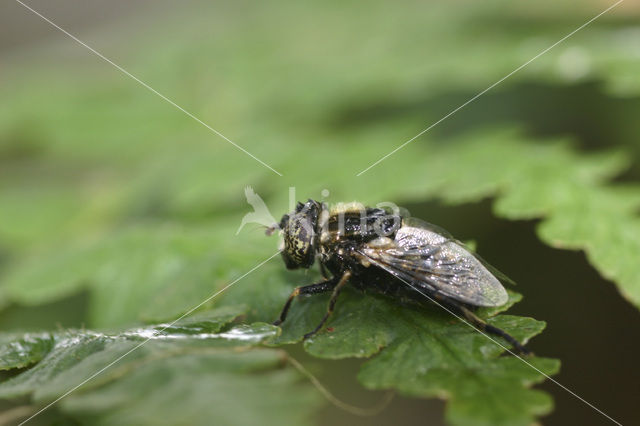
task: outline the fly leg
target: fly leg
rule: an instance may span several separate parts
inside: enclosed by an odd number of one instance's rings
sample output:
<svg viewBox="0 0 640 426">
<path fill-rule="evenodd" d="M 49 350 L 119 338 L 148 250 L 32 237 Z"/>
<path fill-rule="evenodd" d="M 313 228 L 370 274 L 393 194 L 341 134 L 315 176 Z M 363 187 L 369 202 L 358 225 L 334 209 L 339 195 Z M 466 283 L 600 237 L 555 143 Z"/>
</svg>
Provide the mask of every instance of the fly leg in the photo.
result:
<svg viewBox="0 0 640 426">
<path fill-rule="evenodd" d="M 499 328 L 486 323 L 486 322 L 477 316 L 471 311 L 465 307 L 461 307 L 461 310 L 467 320 L 469 321 L 478 328 L 487 332 L 488 333 L 501 337 L 510 343 L 516 350 L 516 351 L 522 355 L 531 355 L 532 353 L 526 348 L 517 340 L 506 332 Z"/>
<path fill-rule="evenodd" d="M 501 337 L 511 344 L 520 355 L 531 355 L 532 353 L 527 349 L 516 339 L 501 329 L 487 323 L 476 315 L 470 310 L 464 306 L 449 299 L 436 294 L 435 298 L 441 302 L 454 308 L 462 314 L 466 320 L 478 329 L 487 333 Z"/>
<path fill-rule="evenodd" d="M 330 275 L 331 275 L 328 270 L 324 263 L 320 263 L 320 269 L 323 277 L 327 279 L 329 279 Z"/>
<path fill-rule="evenodd" d="M 290 307 L 294 299 L 299 295 L 303 295 L 324 293 L 333 290 L 337 283 L 337 279 L 335 277 L 319 283 L 296 287 L 291 294 L 284 306 L 278 319 L 272 324 L 277 326 L 284 322 L 287 316 Z"/>
<path fill-rule="evenodd" d="M 312 331 L 304 335 L 304 340 L 312 336 L 318 332 L 326 322 L 331 314 L 333 313 L 334 307 L 338 297 L 342 289 L 347 283 L 352 274 L 347 270 L 342 276 L 337 284 L 333 289 L 333 292 L 330 299 L 327 311 L 321 321 L 316 328 Z"/>
</svg>

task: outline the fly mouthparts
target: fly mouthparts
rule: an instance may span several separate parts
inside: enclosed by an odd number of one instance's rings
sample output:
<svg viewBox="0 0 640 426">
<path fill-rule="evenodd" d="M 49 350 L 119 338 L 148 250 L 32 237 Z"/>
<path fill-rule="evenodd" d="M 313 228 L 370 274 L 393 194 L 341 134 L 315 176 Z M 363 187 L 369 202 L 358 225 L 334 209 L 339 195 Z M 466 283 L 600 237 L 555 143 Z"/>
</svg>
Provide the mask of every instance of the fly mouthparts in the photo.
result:
<svg viewBox="0 0 640 426">
<path fill-rule="evenodd" d="M 279 229 L 279 225 L 278 224 L 274 224 L 266 228 L 265 233 L 265 235 L 270 236 L 274 233 L 275 230 Z"/>
</svg>

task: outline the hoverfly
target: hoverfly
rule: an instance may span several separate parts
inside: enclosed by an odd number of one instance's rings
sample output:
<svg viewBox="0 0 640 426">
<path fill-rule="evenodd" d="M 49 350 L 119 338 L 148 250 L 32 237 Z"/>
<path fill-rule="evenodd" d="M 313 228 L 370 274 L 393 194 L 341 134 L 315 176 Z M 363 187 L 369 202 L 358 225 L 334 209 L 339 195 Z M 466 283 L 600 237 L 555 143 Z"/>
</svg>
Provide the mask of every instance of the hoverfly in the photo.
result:
<svg viewBox="0 0 640 426">
<path fill-rule="evenodd" d="M 359 203 L 341 204 L 330 210 L 326 204 L 309 199 L 306 203 L 298 203 L 294 211 L 283 216 L 279 224 L 267 229 L 267 235 L 279 228 L 283 235 L 282 256 L 287 269 L 310 268 L 318 258 L 325 281 L 294 288 L 274 325 L 284 322 L 293 300 L 299 295 L 309 295 L 328 292 L 332 293 L 326 313 L 316 328 L 305 335 L 305 339 L 317 333 L 332 313 L 341 290 L 348 283 L 361 290 L 377 292 L 388 296 L 422 301 L 424 297 L 456 310 L 470 323 L 481 330 L 505 338 L 519 353 L 528 354 L 528 350 L 514 338 L 501 329 L 488 324 L 472 312 L 473 307 L 498 307 L 508 302 L 508 295 L 497 276 L 504 281 L 510 281 L 441 228 L 412 217 L 402 211 L 392 212 L 387 209 L 366 207 Z"/>
</svg>

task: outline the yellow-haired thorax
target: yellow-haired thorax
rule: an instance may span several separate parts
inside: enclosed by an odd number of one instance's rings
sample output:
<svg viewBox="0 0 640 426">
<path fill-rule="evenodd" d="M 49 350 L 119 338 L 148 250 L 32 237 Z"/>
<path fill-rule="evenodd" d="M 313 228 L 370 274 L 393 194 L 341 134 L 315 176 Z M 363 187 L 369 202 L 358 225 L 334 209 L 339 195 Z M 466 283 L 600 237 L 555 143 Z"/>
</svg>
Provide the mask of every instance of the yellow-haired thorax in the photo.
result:
<svg viewBox="0 0 640 426">
<path fill-rule="evenodd" d="M 332 215 L 337 214 L 366 212 L 366 206 L 360 202 L 354 201 L 347 203 L 337 203 L 330 208 L 330 214 Z"/>
</svg>

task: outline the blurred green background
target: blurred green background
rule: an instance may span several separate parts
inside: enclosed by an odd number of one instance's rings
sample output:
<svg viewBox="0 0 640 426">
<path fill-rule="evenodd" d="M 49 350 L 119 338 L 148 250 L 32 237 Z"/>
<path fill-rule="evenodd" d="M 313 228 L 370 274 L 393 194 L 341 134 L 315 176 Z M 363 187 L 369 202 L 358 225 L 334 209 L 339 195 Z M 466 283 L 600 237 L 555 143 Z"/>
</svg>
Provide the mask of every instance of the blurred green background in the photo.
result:
<svg viewBox="0 0 640 426">
<path fill-rule="evenodd" d="M 604 1 L 559 2 L 490 1 L 267 3 L 249 2 L 87 1 L 29 1 L 29 5 L 283 174 L 279 177 L 15 2 L 3 2 L 0 11 L 0 330 L 22 331 L 76 327 L 116 327 L 173 318 L 275 252 L 276 241 L 249 227 L 235 237 L 242 216 L 248 211 L 243 189 L 251 184 L 277 217 L 288 209 L 289 187 L 295 186 L 298 199 L 320 198 L 323 188 L 331 191 L 327 201 L 392 201 L 408 208 L 411 214 L 444 227 L 462 240 L 475 240 L 481 255 L 516 280 L 524 299 L 509 312 L 547 321 L 547 330 L 530 344 L 535 353 L 562 359 L 562 371 L 554 378 L 622 423 L 637 422 L 639 316 L 638 219 L 640 163 L 640 8 L 628 0 L 358 178 L 356 174 L 612 4 Z M 316 424 L 441 424 L 443 402 L 399 397 L 375 418 L 356 418 L 328 404 L 315 416 Z M 354 377 L 359 361 L 322 361 L 291 349 L 339 398 L 369 406 L 381 395 L 363 390 Z M 544 424 L 603 424 L 604 418 L 551 382 L 540 386 L 552 394 L 557 407 Z M 210 267 L 211 259 L 226 251 L 241 254 Z M 44 424 L 64 415 L 53 411 L 38 421 Z M 589 259 L 582 253 L 558 248 L 588 248 Z M 284 268 L 279 263 L 259 275 Z"/>
</svg>

